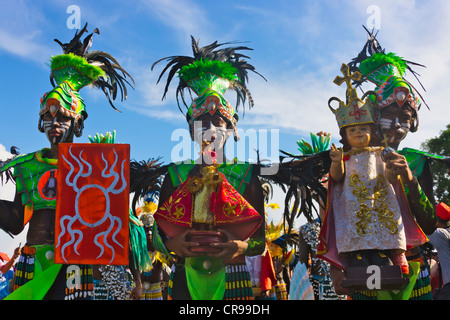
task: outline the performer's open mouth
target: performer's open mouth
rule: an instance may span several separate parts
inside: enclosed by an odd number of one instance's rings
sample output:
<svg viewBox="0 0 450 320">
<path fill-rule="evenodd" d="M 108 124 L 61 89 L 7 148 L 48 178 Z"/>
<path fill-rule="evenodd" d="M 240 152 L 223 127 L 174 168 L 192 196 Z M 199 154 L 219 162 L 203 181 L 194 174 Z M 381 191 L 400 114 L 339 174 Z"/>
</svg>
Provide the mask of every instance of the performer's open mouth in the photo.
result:
<svg viewBox="0 0 450 320">
<path fill-rule="evenodd" d="M 58 137 L 62 135 L 57 129 L 52 129 L 51 131 L 50 129 L 49 135 L 52 137 Z"/>
</svg>

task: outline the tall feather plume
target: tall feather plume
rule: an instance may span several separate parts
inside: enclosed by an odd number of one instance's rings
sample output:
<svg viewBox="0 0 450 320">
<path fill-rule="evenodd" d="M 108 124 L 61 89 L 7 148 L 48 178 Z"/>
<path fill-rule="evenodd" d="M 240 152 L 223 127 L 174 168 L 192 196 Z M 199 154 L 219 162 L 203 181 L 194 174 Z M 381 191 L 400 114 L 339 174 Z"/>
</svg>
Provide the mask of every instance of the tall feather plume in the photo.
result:
<svg viewBox="0 0 450 320">
<path fill-rule="evenodd" d="M 363 24 L 363 27 L 368 34 L 368 38 L 363 48 L 358 55 L 349 62 L 348 65 L 350 68 L 350 72 L 360 71 L 359 68 L 360 63 L 373 55 L 377 53 L 385 53 L 385 49 L 383 49 L 376 37 L 379 33 L 374 34 L 374 28 L 370 32 Z M 414 62 L 401 58 L 401 59 L 405 64 L 406 69 L 412 74 L 420 85 L 422 89 L 426 92 L 426 90 L 418 77 L 420 74 L 413 70 L 411 66 L 426 67 L 425 65 Z M 366 77 L 361 77 L 361 79 L 352 83 L 355 88 L 359 87 L 362 91 L 361 85 L 368 80 Z M 426 102 L 423 98 L 419 91 L 415 89 L 411 82 L 407 80 L 403 77 L 403 80 L 413 87 L 421 99 L 424 104 L 430 109 Z"/>
<path fill-rule="evenodd" d="M 144 198 L 146 194 L 153 193 L 157 199 L 159 197 L 162 181 L 162 180 L 167 172 L 167 165 L 163 166 L 161 162 L 160 163 L 161 158 L 154 159 L 150 159 L 147 161 L 143 160 L 139 162 L 134 160 L 130 162 L 130 194 L 134 193 L 132 201 L 132 210 L 135 211 L 138 200 Z"/>
<path fill-rule="evenodd" d="M 120 91 L 121 101 L 125 100 L 128 94 L 127 89 L 127 85 L 133 89 L 134 81 L 130 74 L 126 71 L 112 55 L 103 51 L 94 50 L 89 52 L 93 42 L 93 34 L 100 34 L 99 29 L 95 28 L 93 32 L 86 36 L 82 42 L 81 39 L 82 35 L 87 32 L 87 22 L 80 32 L 77 30 L 73 39 L 68 43 L 63 43 L 57 39 L 53 39 L 62 47 L 64 54 L 72 53 L 85 58 L 90 64 L 100 67 L 105 73 L 107 77 L 101 77 L 92 84 L 103 91 L 112 107 L 117 111 L 120 111 L 114 106 L 113 102 L 117 97 L 118 92 Z M 55 86 L 53 77 L 51 75 L 50 80 L 53 86 Z M 127 80 L 127 76 L 133 84 L 133 85 Z"/>
<path fill-rule="evenodd" d="M 232 83 L 229 89 L 235 91 L 237 95 L 236 110 L 241 103 L 243 106 L 248 98 L 249 109 L 253 107 L 254 102 L 246 85 L 248 81 L 248 71 L 251 71 L 259 75 L 266 80 L 262 75 L 255 71 L 255 68 L 245 60 L 250 58 L 237 52 L 241 50 L 254 50 L 245 46 L 229 47 L 223 48 L 222 46 L 240 43 L 235 41 L 223 43 L 214 42 L 201 48 L 198 40 L 196 41 L 192 35 L 191 37 L 193 56 L 171 56 L 160 59 L 151 66 L 152 71 L 156 65 L 165 60 L 167 63 L 158 77 L 157 84 L 168 70 L 167 78 L 162 100 L 164 100 L 171 82 L 173 78 L 182 67 L 190 64 L 197 60 L 203 59 L 207 59 L 211 61 L 216 60 L 230 64 L 238 70 L 237 75 L 239 79 Z M 178 107 L 182 113 L 184 113 L 180 105 L 180 97 L 187 110 L 189 105 L 186 103 L 184 93 L 186 89 L 192 94 L 187 84 L 180 76 L 176 91 L 176 95 Z"/>
<path fill-rule="evenodd" d="M 373 34 L 374 30 L 370 31 L 363 25 L 363 27 L 368 34 L 368 38 L 363 48 L 357 56 L 351 60 L 348 64 L 350 71 L 350 73 L 354 73 L 356 71 L 360 71 L 359 68 L 360 63 L 376 53 L 385 53 L 385 49 L 382 48 L 379 42 L 376 37 L 379 33 Z M 359 80 L 354 80 L 352 84 L 355 87 L 359 87 L 367 80 L 364 76 Z"/>
</svg>

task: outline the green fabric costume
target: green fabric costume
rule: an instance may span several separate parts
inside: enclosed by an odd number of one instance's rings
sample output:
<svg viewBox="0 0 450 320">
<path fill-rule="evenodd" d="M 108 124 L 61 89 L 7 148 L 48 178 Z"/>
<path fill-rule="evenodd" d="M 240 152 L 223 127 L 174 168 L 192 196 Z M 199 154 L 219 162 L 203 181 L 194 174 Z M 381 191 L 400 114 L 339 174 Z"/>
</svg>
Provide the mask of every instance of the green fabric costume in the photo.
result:
<svg viewBox="0 0 450 320">
<path fill-rule="evenodd" d="M 7 296 L 4 300 L 42 300 L 53 284 L 63 265 L 61 264 L 54 264 L 53 259 L 49 259 L 48 251 L 54 253 L 54 246 L 34 246 L 36 250 L 33 279 L 12 292 L 11 294 Z"/>
<path fill-rule="evenodd" d="M 56 178 L 54 174 L 57 168 L 57 159 L 49 159 L 44 157 L 45 152 L 50 149 L 45 148 L 36 152 L 18 156 L 4 166 L 0 171 L 0 173 L 13 168 L 13 177 L 16 183 L 17 194 L 21 196 L 22 203 L 25 207 L 25 211 L 24 226 L 30 220 L 33 212 L 33 210 L 46 209 L 56 209 Z M 39 189 L 41 178 L 47 178 L 45 177 L 53 179 L 50 183 L 54 182 L 53 189 L 51 192 L 45 192 L 45 185 L 42 180 L 41 190 Z M 54 191 L 55 192 L 54 196 L 50 194 Z"/>
<path fill-rule="evenodd" d="M 225 266 L 221 260 L 206 256 L 200 257 L 185 258 L 185 268 L 187 284 L 192 299 L 197 300 L 210 300 L 223 299 L 226 287 L 226 277 Z M 218 166 L 218 171 L 223 173 L 232 186 L 243 196 L 246 185 L 250 182 L 254 166 L 248 163 L 234 163 L 225 163 Z M 184 163 L 172 164 L 167 168 L 173 185 L 176 187 L 184 182 L 195 165 L 193 161 L 188 164 Z M 170 256 L 170 254 L 165 247 L 155 222 L 152 234 L 152 239 L 155 249 L 160 251 Z M 253 244 L 246 253 L 252 255 L 264 250 L 265 241 L 260 241 L 256 238 L 251 238 L 248 242 Z"/>
</svg>

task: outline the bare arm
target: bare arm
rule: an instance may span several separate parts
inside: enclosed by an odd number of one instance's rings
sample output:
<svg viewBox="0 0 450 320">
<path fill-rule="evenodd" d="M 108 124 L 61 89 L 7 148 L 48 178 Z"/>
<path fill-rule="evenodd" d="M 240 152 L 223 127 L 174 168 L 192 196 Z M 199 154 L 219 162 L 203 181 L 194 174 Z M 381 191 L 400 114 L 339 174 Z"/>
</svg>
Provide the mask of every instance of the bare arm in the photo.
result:
<svg viewBox="0 0 450 320">
<path fill-rule="evenodd" d="M 308 269 L 309 267 L 309 255 L 310 249 L 309 251 L 309 246 L 303 236 L 302 232 L 299 233 L 298 242 L 298 250 L 299 254 L 300 262 L 305 264 Z"/>
<path fill-rule="evenodd" d="M 21 248 L 19 247 L 15 249 L 13 256 L 7 263 L 0 268 L 0 272 L 1 272 L 4 274 L 8 272 L 9 270 L 13 265 L 16 259 L 20 256 L 21 252 Z"/>
<path fill-rule="evenodd" d="M 130 249 L 129 256 L 129 265 L 130 271 L 133 277 L 134 282 L 136 286 L 133 289 L 131 293 L 131 297 L 129 297 L 133 300 L 140 300 L 142 295 L 142 287 L 141 276 L 137 265 L 136 267 L 135 264 L 132 251 Z"/>
<path fill-rule="evenodd" d="M 333 144 L 332 144 L 330 152 L 330 157 L 332 161 L 330 168 L 330 175 L 333 180 L 338 182 L 342 180 L 344 178 L 345 168 L 344 170 L 343 153 L 342 148 L 337 149 L 335 145 Z"/>
</svg>

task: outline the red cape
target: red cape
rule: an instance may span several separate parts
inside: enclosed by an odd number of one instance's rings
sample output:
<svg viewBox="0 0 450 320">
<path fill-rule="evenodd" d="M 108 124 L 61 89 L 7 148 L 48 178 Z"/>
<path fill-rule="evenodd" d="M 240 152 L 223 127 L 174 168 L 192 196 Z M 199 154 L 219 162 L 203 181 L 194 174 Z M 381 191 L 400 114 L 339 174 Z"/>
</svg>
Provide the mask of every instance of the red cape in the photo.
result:
<svg viewBox="0 0 450 320">
<path fill-rule="evenodd" d="M 223 180 L 211 197 L 210 205 L 210 209 L 214 214 L 214 226 L 218 229 L 223 229 L 237 236 L 240 240 L 244 240 L 250 237 L 256 230 L 262 222 L 262 217 L 230 184 L 222 173 L 218 173 L 222 176 Z M 188 187 L 191 177 L 189 177 L 158 209 L 154 215 L 155 220 L 162 231 L 170 237 L 173 237 L 191 228 L 193 220 L 194 198 Z"/>
</svg>

